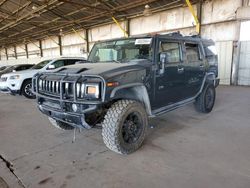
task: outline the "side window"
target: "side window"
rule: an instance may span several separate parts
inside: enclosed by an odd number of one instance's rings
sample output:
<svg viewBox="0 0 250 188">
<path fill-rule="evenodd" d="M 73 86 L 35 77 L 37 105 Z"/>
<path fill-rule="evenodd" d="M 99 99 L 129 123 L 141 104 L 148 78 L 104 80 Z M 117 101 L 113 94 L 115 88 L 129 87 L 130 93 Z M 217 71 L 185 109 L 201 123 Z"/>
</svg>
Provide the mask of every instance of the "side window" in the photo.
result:
<svg viewBox="0 0 250 188">
<path fill-rule="evenodd" d="M 20 66 L 14 69 L 17 71 L 25 70 L 24 67 L 25 66 Z"/>
<path fill-rule="evenodd" d="M 70 59 L 65 62 L 65 66 L 72 65 L 76 63 L 77 61 L 81 61 L 77 59 Z"/>
<path fill-rule="evenodd" d="M 181 60 L 180 48 L 180 44 L 176 42 L 161 42 L 160 45 L 160 52 L 163 52 L 167 54 L 168 62 L 169 63 L 179 63 Z"/>
<path fill-rule="evenodd" d="M 64 66 L 64 60 L 59 60 L 55 62 L 52 64 L 56 67 L 54 68 L 58 68 Z"/>
<path fill-rule="evenodd" d="M 197 44 L 189 43 L 185 43 L 186 51 L 187 60 L 189 63 L 196 62 L 200 60 L 201 60 L 199 49 L 199 45 Z"/>
</svg>

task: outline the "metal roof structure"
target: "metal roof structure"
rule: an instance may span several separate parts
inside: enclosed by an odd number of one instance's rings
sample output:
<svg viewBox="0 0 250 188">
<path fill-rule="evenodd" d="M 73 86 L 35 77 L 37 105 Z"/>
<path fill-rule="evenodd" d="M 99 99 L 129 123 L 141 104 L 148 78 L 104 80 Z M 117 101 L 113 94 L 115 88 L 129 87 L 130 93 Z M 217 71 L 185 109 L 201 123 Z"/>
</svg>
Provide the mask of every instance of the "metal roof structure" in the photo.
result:
<svg viewBox="0 0 250 188">
<path fill-rule="evenodd" d="M 25 43 L 26 41 L 37 40 L 52 36 L 59 35 L 62 33 L 72 32 L 72 29 L 87 29 L 99 25 L 112 22 L 112 16 L 119 20 L 124 20 L 143 15 L 145 5 L 149 5 L 150 9 L 153 13 L 182 6 L 186 6 L 185 0 L 83 0 L 8 0 L 0 0 L 0 47 L 4 47 L 21 43 Z M 197 2 L 193 0 L 192 3 Z"/>
</svg>

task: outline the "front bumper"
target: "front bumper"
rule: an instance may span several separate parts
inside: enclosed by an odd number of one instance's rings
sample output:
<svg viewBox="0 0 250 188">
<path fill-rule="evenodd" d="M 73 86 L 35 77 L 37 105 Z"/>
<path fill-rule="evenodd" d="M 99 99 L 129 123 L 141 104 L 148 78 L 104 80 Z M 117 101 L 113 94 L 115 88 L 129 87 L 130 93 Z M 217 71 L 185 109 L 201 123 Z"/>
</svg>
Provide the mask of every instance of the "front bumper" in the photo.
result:
<svg viewBox="0 0 250 188">
<path fill-rule="evenodd" d="M 38 106 L 41 112 L 50 117 L 54 119 L 68 124 L 76 128 L 84 128 L 88 129 L 93 127 L 87 123 L 86 119 L 88 120 L 90 115 L 94 112 L 103 104 L 104 100 L 105 86 L 106 86 L 105 81 L 102 77 L 94 75 L 90 75 L 68 74 L 67 75 L 58 73 L 46 73 L 48 72 L 34 75 L 32 82 L 32 88 L 37 97 Z M 79 83 L 88 82 L 90 80 L 100 83 L 100 90 L 104 92 L 100 96 L 100 98 L 91 100 L 87 98 L 84 98 L 86 88 L 81 86 L 77 87 Z M 74 107 L 77 106 L 77 108 Z"/>
<path fill-rule="evenodd" d="M 76 128 L 81 128 L 90 129 L 91 127 L 85 120 L 85 116 L 84 114 L 80 115 L 81 114 L 75 114 L 67 112 L 65 112 L 58 110 L 47 108 L 41 105 L 39 105 L 39 110 L 46 115 L 54 119 L 68 124 Z"/>
<path fill-rule="evenodd" d="M 57 100 L 52 100 L 45 97 L 39 97 L 37 98 L 38 106 L 39 110 L 44 114 L 54 119 L 68 124 L 76 128 L 82 128 L 89 129 L 94 125 L 89 125 L 85 120 L 86 116 L 96 111 L 98 107 L 98 105 L 88 104 L 82 104 L 71 102 L 61 102 Z M 77 106 L 77 109 L 73 110 L 73 105 Z"/>
<path fill-rule="evenodd" d="M 5 93 L 13 95 L 20 94 L 20 90 L 12 90 L 8 87 L 0 87 L 0 93 Z"/>
<path fill-rule="evenodd" d="M 6 93 L 14 95 L 19 94 L 20 94 L 20 89 L 19 84 L 6 82 L 0 82 L 0 92 L 2 93 Z"/>
</svg>

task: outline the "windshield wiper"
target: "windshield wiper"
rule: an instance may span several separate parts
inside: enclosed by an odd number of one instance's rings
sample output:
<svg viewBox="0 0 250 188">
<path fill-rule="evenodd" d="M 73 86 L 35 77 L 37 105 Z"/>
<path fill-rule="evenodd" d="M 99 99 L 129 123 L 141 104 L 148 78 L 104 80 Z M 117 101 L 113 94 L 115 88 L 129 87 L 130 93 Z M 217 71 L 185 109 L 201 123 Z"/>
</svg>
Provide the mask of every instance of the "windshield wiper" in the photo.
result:
<svg viewBox="0 0 250 188">
<path fill-rule="evenodd" d="M 120 61 L 116 60 L 110 60 L 106 61 L 100 61 L 103 62 L 108 63 L 109 62 L 122 63 Z"/>
<path fill-rule="evenodd" d="M 111 60 L 112 62 L 121 63 L 120 61 L 116 60 Z"/>
</svg>

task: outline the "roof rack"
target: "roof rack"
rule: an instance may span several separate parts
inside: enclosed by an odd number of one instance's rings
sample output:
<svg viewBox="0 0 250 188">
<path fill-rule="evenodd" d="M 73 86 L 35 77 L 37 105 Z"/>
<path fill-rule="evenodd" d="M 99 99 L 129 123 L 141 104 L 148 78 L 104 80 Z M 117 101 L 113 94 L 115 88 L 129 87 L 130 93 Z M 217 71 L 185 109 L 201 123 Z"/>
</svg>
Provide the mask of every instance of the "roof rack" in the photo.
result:
<svg viewBox="0 0 250 188">
<path fill-rule="evenodd" d="M 181 31 L 176 31 L 178 32 L 173 32 L 168 34 L 168 35 L 173 36 L 182 36 L 180 37 L 184 36 L 179 32 Z"/>
</svg>

